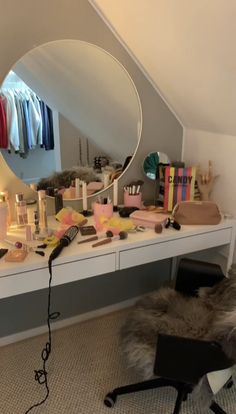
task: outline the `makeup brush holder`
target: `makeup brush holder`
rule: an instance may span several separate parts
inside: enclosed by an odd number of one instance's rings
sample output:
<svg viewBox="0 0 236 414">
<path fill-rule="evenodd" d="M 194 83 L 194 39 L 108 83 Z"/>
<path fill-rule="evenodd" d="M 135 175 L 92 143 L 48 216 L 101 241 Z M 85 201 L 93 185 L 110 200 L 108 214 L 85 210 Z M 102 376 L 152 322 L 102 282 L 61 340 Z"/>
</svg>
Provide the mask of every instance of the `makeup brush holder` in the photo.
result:
<svg viewBox="0 0 236 414">
<path fill-rule="evenodd" d="M 113 214 L 113 203 L 104 204 L 95 202 L 93 205 L 94 218 L 97 219 L 98 219 L 101 217 L 111 218 Z"/>
<path fill-rule="evenodd" d="M 127 207 L 136 207 L 140 209 L 141 208 L 142 200 L 142 195 L 140 191 L 138 194 L 131 195 L 133 194 L 128 194 L 128 193 L 126 190 L 124 193 L 124 206 Z"/>
</svg>

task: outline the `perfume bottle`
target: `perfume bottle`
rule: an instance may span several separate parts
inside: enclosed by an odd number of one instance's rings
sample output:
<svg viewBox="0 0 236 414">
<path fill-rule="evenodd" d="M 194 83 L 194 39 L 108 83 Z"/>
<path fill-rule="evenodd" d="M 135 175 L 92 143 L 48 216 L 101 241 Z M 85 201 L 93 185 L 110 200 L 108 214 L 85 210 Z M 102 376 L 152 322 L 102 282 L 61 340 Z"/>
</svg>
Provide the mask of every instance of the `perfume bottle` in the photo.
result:
<svg viewBox="0 0 236 414">
<path fill-rule="evenodd" d="M 17 193 L 15 197 L 16 197 L 15 207 L 16 213 L 16 217 L 17 223 L 19 226 L 23 226 L 27 224 L 28 224 L 27 213 L 27 206 L 26 202 L 22 193 Z"/>
<path fill-rule="evenodd" d="M 7 202 L 8 210 L 7 222 L 8 228 L 11 224 L 11 220 L 12 222 L 11 215 L 10 203 L 9 196 L 9 192 L 7 190 L 3 190 L 5 191 L 0 192 L 0 201 L 2 201 L 2 197 L 4 196 L 6 204 Z"/>
<path fill-rule="evenodd" d="M 8 217 L 8 205 L 5 199 L 5 195 L 1 194 L 0 197 L 0 240 L 4 240 L 6 238 L 7 234 L 7 229 L 8 225 L 7 221 Z"/>
<path fill-rule="evenodd" d="M 38 192 L 38 196 L 39 214 L 39 221 L 41 232 L 47 234 L 48 230 L 47 216 L 46 205 L 46 191 L 44 190 L 39 190 Z"/>
</svg>

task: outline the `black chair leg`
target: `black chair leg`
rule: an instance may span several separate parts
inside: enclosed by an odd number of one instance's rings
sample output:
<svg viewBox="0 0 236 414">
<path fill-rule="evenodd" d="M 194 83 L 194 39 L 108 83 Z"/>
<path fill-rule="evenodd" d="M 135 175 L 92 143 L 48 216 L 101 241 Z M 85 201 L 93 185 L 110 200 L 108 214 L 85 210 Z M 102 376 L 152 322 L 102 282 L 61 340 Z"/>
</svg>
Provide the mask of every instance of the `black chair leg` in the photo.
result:
<svg viewBox="0 0 236 414">
<path fill-rule="evenodd" d="M 107 407 L 114 407 L 117 397 L 120 395 L 152 389 L 157 388 L 164 387 L 168 386 L 173 387 L 177 390 L 178 393 L 173 414 L 179 414 L 180 412 L 182 402 L 186 400 L 188 393 L 192 392 L 192 388 L 190 385 L 173 380 L 168 379 L 164 378 L 156 378 L 149 380 L 138 383 L 126 385 L 126 386 L 116 388 L 105 396 L 104 403 Z"/>
<path fill-rule="evenodd" d="M 210 407 L 211 411 L 212 411 L 216 414 L 227 414 L 217 403 L 213 401 Z"/>
<path fill-rule="evenodd" d="M 149 380 L 138 383 L 126 385 L 126 386 L 116 388 L 105 396 L 104 403 L 107 407 L 113 407 L 116 401 L 117 397 L 117 396 L 126 394 L 136 392 L 162 387 L 169 386 L 175 387 L 179 393 L 179 391 L 180 387 L 182 390 L 183 386 L 180 383 L 163 378 L 156 378 Z M 181 402 L 186 396 L 187 392 L 184 392 L 183 395 Z M 177 411 L 176 410 L 175 414 L 179 412 Z"/>
<path fill-rule="evenodd" d="M 179 414 L 181 409 L 182 402 L 186 400 L 187 396 L 187 392 L 185 388 L 184 387 L 180 389 L 179 388 L 178 393 L 173 414 Z"/>
</svg>

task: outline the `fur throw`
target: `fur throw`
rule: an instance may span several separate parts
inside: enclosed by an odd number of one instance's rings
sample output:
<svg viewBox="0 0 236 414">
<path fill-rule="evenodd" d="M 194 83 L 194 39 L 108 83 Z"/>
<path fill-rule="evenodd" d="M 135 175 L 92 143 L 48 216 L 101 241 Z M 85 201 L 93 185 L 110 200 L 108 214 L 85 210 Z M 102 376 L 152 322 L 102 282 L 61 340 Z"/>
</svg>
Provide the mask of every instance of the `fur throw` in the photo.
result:
<svg viewBox="0 0 236 414">
<path fill-rule="evenodd" d="M 145 296 L 138 301 L 135 307 L 131 312 L 121 330 L 121 345 L 127 359 L 129 366 L 138 370 L 145 379 L 152 377 L 156 350 L 156 341 L 158 333 L 170 334 L 185 337 L 212 340 L 218 341 L 222 346 L 226 354 L 231 358 L 236 361 L 236 272 L 233 268 L 229 273 L 229 278 L 226 278 L 212 288 L 199 288 L 198 297 L 193 297 L 185 296 L 171 288 L 165 287 Z"/>
<path fill-rule="evenodd" d="M 73 168 L 64 170 L 61 172 L 55 172 L 50 176 L 41 179 L 38 184 L 38 190 L 42 190 L 41 189 L 45 190 L 49 187 L 57 188 L 61 187 L 65 187 L 66 188 L 70 187 L 72 179 L 73 180 L 75 180 L 75 178 L 80 178 L 81 180 L 86 182 L 87 184 L 93 181 L 100 181 L 99 177 L 95 173 L 92 167 L 74 167 Z"/>
</svg>

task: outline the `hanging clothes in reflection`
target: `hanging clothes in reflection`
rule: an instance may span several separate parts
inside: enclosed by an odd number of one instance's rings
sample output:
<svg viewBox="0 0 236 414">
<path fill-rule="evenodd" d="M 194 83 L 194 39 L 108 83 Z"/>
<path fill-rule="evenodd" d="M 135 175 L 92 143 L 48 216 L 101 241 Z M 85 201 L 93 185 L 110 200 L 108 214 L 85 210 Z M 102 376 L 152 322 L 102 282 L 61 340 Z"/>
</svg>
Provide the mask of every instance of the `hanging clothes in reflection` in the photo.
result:
<svg viewBox="0 0 236 414">
<path fill-rule="evenodd" d="M 54 137 L 52 111 L 32 90 L 25 90 L 23 91 L 15 89 L 1 91 L 0 98 L 0 148 L 8 148 L 9 152 L 13 151 L 18 153 L 21 157 L 26 158 L 30 150 L 40 147 L 46 150 L 50 150 L 54 149 Z"/>
<path fill-rule="evenodd" d="M 42 118 L 42 144 L 41 146 L 45 148 L 47 150 L 53 150 L 54 148 L 53 127 L 53 121 L 52 112 L 50 108 L 42 101 L 40 101 L 40 106 Z"/>
<path fill-rule="evenodd" d="M 6 149 L 7 147 L 8 149 L 8 141 L 7 124 L 6 116 L 5 103 L 5 97 L 0 95 L 0 148 Z"/>
</svg>

